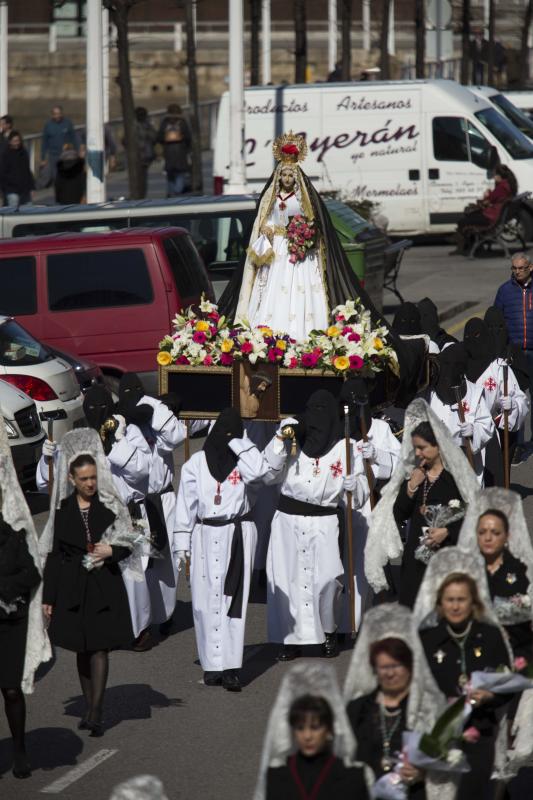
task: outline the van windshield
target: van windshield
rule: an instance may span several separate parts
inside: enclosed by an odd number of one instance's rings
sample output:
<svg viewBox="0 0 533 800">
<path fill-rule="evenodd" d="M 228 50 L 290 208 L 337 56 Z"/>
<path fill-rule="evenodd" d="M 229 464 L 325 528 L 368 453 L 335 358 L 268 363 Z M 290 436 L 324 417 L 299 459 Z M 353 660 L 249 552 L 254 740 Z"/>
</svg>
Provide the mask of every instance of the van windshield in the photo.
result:
<svg viewBox="0 0 533 800">
<path fill-rule="evenodd" d="M 519 130 L 528 138 L 533 139 L 533 121 L 522 111 L 518 108 L 502 94 L 494 95 L 490 99 Z"/>
<path fill-rule="evenodd" d="M 493 108 L 489 108 L 475 113 L 476 118 L 492 133 L 514 160 L 520 160 L 533 158 L 533 143 L 511 123 L 497 111 Z"/>
</svg>

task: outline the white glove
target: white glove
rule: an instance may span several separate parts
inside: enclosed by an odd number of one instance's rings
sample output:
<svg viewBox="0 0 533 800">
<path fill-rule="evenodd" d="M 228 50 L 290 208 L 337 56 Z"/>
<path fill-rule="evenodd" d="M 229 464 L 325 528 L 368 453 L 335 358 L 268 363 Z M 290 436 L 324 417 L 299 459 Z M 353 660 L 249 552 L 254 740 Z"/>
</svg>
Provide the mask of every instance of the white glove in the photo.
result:
<svg viewBox="0 0 533 800">
<path fill-rule="evenodd" d="M 126 430 L 126 421 L 123 415 L 118 414 L 114 414 L 114 419 L 119 423 L 114 433 L 115 440 L 120 441 L 125 436 Z"/>
<path fill-rule="evenodd" d="M 375 446 L 372 442 L 368 441 L 367 442 L 363 442 L 361 447 L 361 451 L 363 458 L 369 461 L 375 461 L 377 454 L 377 450 Z"/>
<path fill-rule="evenodd" d="M 176 561 L 177 571 L 181 573 L 182 567 L 186 566 L 187 558 L 190 558 L 190 552 L 183 550 L 178 550 L 175 555 Z"/>
<path fill-rule="evenodd" d="M 357 484 L 357 477 L 354 473 L 343 478 L 343 487 L 344 491 L 352 493 L 355 491 Z"/>
<path fill-rule="evenodd" d="M 510 412 L 512 409 L 513 405 L 512 398 L 509 396 L 503 396 L 501 399 L 501 405 L 502 411 L 505 411 Z"/>
<path fill-rule="evenodd" d="M 473 428 L 473 424 L 465 421 L 465 422 L 459 424 L 459 428 L 462 438 L 472 438 L 474 433 Z"/>
<path fill-rule="evenodd" d="M 50 458 L 54 458 L 54 455 L 57 449 L 57 442 L 52 441 L 47 438 L 44 442 L 42 448 L 42 453 L 44 457 Z"/>
<path fill-rule="evenodd" d="M 283 429 L 290 426 L 293 427 L 298 425 L 298 420 L 289 417 L 281 421 L 280 425 L 277 431 L 276 430 L 276 435 L 281 437 Z"/>
</svg>

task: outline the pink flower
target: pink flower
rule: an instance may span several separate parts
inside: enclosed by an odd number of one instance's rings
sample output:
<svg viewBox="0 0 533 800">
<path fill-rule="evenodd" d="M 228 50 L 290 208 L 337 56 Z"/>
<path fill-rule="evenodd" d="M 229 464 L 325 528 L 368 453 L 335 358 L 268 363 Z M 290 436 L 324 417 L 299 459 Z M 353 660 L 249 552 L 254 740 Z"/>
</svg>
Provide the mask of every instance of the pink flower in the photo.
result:
<svg viewBox="0 0 533 800">
<path fill-rule="evenodd" d="M 207 317 L 216 321 L 218 321 L 220 317 L 220 316 L 218 313 L 213 311 L 213 312 L 208 313 Z"/>
<path fill-rule="evenodd" d="M 206 340 L 206 335 L 205 333 L 200 331 L 196 331 L 193 335 L 192 340 L 196 343 L 200 344 L 204 344 Z"/>
<path fill-rule="evenodd" d="M 318 357 L 313 353 L 303 353 L 301 357 L 301 363 L 303 367 L 307 368 L 311 368 L 315 367 L 318 360 Z"/>
<path fill-rule="evenodd" d="M 290 361 L 288 365 L 288 368 L 293 369 L 297 367 L 298 365 L 298 360 L 295 356 L 291 357 Z"/>
<path fill-rule="evenodd" d="M 241 346 L 241 352 L 244 354 L 248 354 L 252 352 L 253 350 L 253 346 L 250 341 L 245 341 Z"/>
<path fill-rule="evenodd" d="M 475 726 L 471 726 L 463 732 L 462 737 L 465 741 L 471 744 L 474 744 L 478 742 L 480 738 L 480 732 Z"/>
<path fill-rule="evenodd" d="M 277 353 L 282 351 L 278 351 L 277 348 L 269 348 L 267 355 L 270 362 L 276 362 L 277 360 Z"/>
<path fill-rule="evenodd" d="M 206 355 L 203 361 L 203 365 L 208 366 L 214 365 L 213 364 L 213 357 L 210 355 Z"/>
<path fill-rule="evenodd" d="M 323 350 L 319 347 L 315 347 L 312 352 L 313 352 L 313 354 L 317 359 L 318 360 L 323 354 Z"/>
<path fill-rule="evenodd" d="M 221 353 L 220 358 L 220 364 L 223 366 L 231 366 L 233 363 L 233 355 L 230 353 Z"/>
<path fill-rule="evenodd" d="M 361 338 L 360 335 L 355 332 L 353 332 L 348 336 L 348 340 L 351 341 L 359 342 Z"/>
<path fill-rule="evenodd" d="M 292 254 L 289 258 L 289 262 L 293 264 L 295 264 L 297 261 L 298 260 L 296 255 L 294 254 Z"/>
<path fill-rule="evenodd" d="M 342 330 L 341 332 L 343 336 L 347 336 L 351 334 L 353 332 L 351 327 L 347 326 L 345 326 Z"/>
<path fill-rule="evenodd" d="M 354 370 L 358 370 L 362 368 L 364 364 L 364 362 L 362 358 L 356 355 L 351 355 L 353 356 L 349 356 L 350 368 Z"/>
<path fill-rule="evenodd" d="M 313 234 L 311 230 L 307 229 L 306 229 L 303 234 L 303 235 L 305 239 L 309 239 L 312 238 Z"/>
<path fill-rule="evenodd" d="M 181 365 L 186 365 L 191 364 L 189 360 L 186 356 L 182 355 L 176 359 L 176 364 Z"/>
<path fill-rule="evenodd" d="M 210 333 L 212 338 L 216 337 L 217 333 L 218 332 L 216 327 L 212 326 L 210 328 Z"/>
<path fill-rule="evenodd" d="M 344 321 L 345 317 L 341 314 L 337 314 L 335 317 L 336 321 Z"/>
<path fill-rule="evenodd" d="M 526 659 L 522 656 L 518 657 L 514 660 L 514 667 L 515 671 L 520 672 L 525 669 L 528 665 L 528 663 Z"/>
</svg>

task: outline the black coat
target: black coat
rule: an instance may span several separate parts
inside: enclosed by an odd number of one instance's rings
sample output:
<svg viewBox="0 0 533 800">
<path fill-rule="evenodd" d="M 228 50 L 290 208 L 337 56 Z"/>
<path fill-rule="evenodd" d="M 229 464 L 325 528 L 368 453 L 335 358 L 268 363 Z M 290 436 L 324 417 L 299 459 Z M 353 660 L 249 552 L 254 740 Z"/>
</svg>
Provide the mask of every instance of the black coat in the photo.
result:
<svg viewBox="0 0 533 800">
<path fill-rule="evenodd" d="M 14 193 L 22 195 L 28 195 L 35 187 L 35 181 L 30 166 L 28 153 L 24 147 L 16 149 L 9 147 L 4 152 L 0 165 L 0 185 L 2 190 L 5 194 L 10 193 Z"/>
<path fill-rule="evenodd" d="M 86 183 L 85 160 L 79 157 L 72 159 L 65 159 L 60 157 L 56 166 L 55 191 L 55 198 L 57 203 L 64 204 L 80 204 L 86 193 Z"/>
<path fill-rule="evenodd" d="M 403 555 L 401 569 L 401 581 L 399 597 L 399 603 L 412 608 L 427 566 L 413 556 L 419 544 L 423 526 L 427 526 L 427 522 L 420 512 L 420 508 L 423 504 L 423 484 L 419 486 L 415 495 L 411 499 L 407 492 L 407 481 L 403 481 L 394 506 L 394 515 L 399 528 L 405 521 L 410 521 L 409 529 Z M 447 470 L 443 470 L 440 476 L 430 490 L 427 496 L 427 505 L 447 505 L 450 500 L 455 499 L 462 501 L 462 497 L 453 477 Z M 448 535 L 441 545 L 441 548 L 456 544 L 461 524 L 461 520 L 448 526 Z"/>
<path fill-rule="evenodd" d="M 356 759 L 366 764 L 373 770 L 376 780 L 384 774 L 381 762 L 383 755 L 383 742 L 381 734 L 379 708 L 376 698 L 378 689 L 351 702 L 347 705 L 347 712 L 357 743 Z M 401 702 L 401 720 L 391 739 L 391 754 L 402 751 L 402 732 L 407 729 L 407 709 L 408 697 Z M 409 787 L 408 796 L 409 800 L 425 800 L 425 793 L 424 784 L 420 782 Z"/>
<path fill-rule="evenodd" d="M 516 558 L 506 549 L 503 554 L 503 561 L 500 567 L 493 573 L 487 572 L 487 577 L 491 598 L 494 602 L 495 597 L 508 598 L 518 595 L 526 595 L 529 588 L 529 582 L 526 572 L 526 566 L 523 562 Z M 530 662 L 533 657 L 533 635 L 531 622 L 521 622 L 504 626 L 509 638 L 514 656 L 523 656 Z"/>
<path fill-rule="evenodd" d="M 88 572 L 81 563 L 86 551 L 86 533 L 75 493 L 74 494 L 65 500 L 55 516 L 54 539 L 53 549 L 47 559 L 44 576 L 43 603 L 53 605 L 53 611 L 49 630 L 50 638 L 54 644 L 76 652 L 114 649 L 131 643 L 133 635 L 127 595 L 118 563 L 129 555 L 129 550 L 122 547 L 113 547 L 113 555 L 105 561 L 102 567 Z M 97 496 L 92 501 L 89 514 L 89 526 L 93 543 L 97 543 L 114 519 L 113 513 L 103 505 Z"/>
<path fill-rule="evenodd" d="M 359 767 L 347 768 L 340 759 L 336 758 L 318 792 L 313 796 L 314 800 L 369 800 L 363 772 Z M 289 759 L 286 766 L 268 769 L 267 780 L 266 800 L 302 800 L 302 795 L 294 778 Z M 311 759 L 306 758 L 298 753 L 295 757 L 296 770 L 309 797 L 316 782 L 330 755 L 324 754 Z"/>
<path fill-rule="evenodd" d="M 41 578 L 27 547 L 25 531 L 14 531 L 4 520 L 0 514 L 0 600 L 5 604 L 15 604 L 17 607 L 16 611 L 8 612 L 0 606 L 0 621 L 4 619 L 12 620 L 26 617 L 28 612 L 28 606 L 32 590 L 39 585 Z"/>
</svg>

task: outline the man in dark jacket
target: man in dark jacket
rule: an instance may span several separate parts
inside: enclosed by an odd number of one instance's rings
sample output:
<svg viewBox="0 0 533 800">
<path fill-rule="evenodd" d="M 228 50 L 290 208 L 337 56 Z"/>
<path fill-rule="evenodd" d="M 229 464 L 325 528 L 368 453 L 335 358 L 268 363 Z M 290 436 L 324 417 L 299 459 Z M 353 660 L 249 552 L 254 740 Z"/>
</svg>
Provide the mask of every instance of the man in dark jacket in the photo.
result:
<svg viewBox="0 0 533 800">
<path fill-rule="evenodd" d="M 165 162 L 165 169 L 167 176 L 167 197 L 173 197 L 182 194 L 187 188 L 190 170 L 189 157 L 191 146 L 191 136 L 188 124 L 182 114 L 181 106 L 175 104 L 169 104 L 167 114 L 161 122 L 158 134 L 158 141 L 162 144 Z"/>
<path fill-rule="evenodd" d="M 514 253 L 512 260 L 512 277 L 498 288 L 494 304 L 504 315 L 510 341 L 520 346 L 526 356 L 529 373 L 529 385 L 530 397 L 533 401 L 533 283 L 531 275 L 533 270 L 533 266 L 524 252 Z"/>
<path fill-rule="evenodd" d="M 24 147 L 20 133 L 12 130 L 9 137 L 8 147 L 3 156 L 0 166 L 0 186 L 5 198 L 6 205 L 18 207 L 23 204 L 30 204 L 32 200 L 32 192 L 35 188 L 34 178 L 30 168 L 28 153 Z"/>
<path fill-rule="evenodd" d="M 77 149 L 78 145 L 77 137 L 72 123 L 68 118 L 64 117 L 62 107 L 58 105 L 52 108 L 51 117 L 44 125 L 42 136 L 41 165 L 43 169 L 47 164 L 50 172 L 51 181 L 55 178 L 56 169 L 56 165 L 59 158 L 64 149 L 64 145 L 68 143 Z"/>
</svg>

